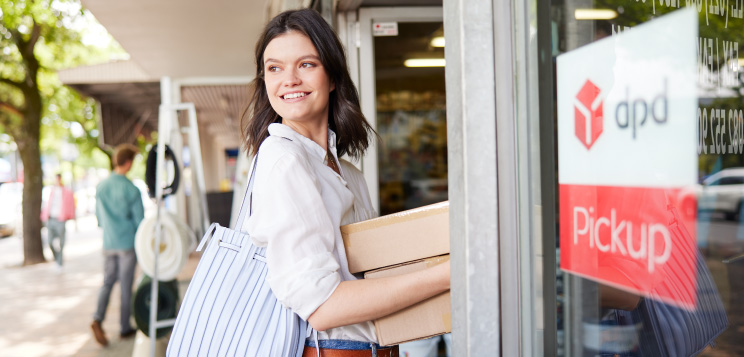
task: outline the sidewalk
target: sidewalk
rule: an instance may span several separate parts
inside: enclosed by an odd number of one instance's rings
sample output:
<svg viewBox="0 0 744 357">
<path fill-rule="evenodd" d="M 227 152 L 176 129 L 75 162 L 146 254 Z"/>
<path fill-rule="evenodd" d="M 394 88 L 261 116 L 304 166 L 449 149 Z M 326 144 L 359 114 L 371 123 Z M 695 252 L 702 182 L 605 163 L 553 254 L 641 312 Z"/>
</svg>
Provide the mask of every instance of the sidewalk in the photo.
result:
<svg viewBox="0 0 744 357">
<path fill-rule="evenodd" d="M 125 340 L 119 338 L 119 316 L 120 300 L 119 285 L 115 284 L 103 326 L 109 340 L 109 346 L 104 348 L 96 343 L 89 327 L 96 304 L 98 291 L 103 281 L 102 231 L 97 227 L 95 217 L 91 216 L 78 219 L 76 230 L 74 222 L 68 222 L 66 243 L 64 250 L 64 268 L 60 272 L 51 258 L 51 251 L 45 245 L 45 255 L 50 262 L 27 267 L 21 267 L 23 256 L 21 239 L 16 236 L 0 239 L 0 322 L 0 357 L 33 356 L 132 356 L 136 342 L 149 344 L 149 340 L 139 337 Z M 179 277 L 182 295 L 198 261 L 193 256 Z M 142 273 L 138 268 L 136 282 Z"/>
</svg>

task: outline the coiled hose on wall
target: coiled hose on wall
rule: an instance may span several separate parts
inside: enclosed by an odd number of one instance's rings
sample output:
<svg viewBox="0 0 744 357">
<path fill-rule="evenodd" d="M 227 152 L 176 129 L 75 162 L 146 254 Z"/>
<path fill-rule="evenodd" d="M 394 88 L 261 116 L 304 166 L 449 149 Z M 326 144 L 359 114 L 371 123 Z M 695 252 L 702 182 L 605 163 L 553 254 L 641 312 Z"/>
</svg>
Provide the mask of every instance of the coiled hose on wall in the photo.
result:
<svg viewBox="0 0 744 357">
<path fill-rule="evenodd" d="M 142 331 L 145 335 L 149 336 L 150 309 L 152 285 L 150 276 L 144 275 L 138 284 L 132 300 L 132 313 L 138 329 Z M 157 321 L 175 318 L 177 314 L 179 305 L 179 299 L 178 282 L 175 280 L 164 282 L 162 281 L 158 282 L 158 298 Z M 156 329 L 156 338 L 164 336 L 172 330 L 172 327 L 164 327 Z"/>
<path fill-rule="evenodd" d="M 148 154 L 146 165 L 145 179 L 148 189 L 149 195 L 151 198 L 155 198 L 156 192 L 156 179 L 157 157 L 157 145 L 154 145 Z M 174 168 L 174 174 L 172 182 L 163 189 L 163 197 L 173 194 L 177 191 L 180 181 L 180 169 L 174 153 L 167 144 L 165 147 L 165 157 L 166 161 L 170 159 L 172 161 Z"/>
<path fill-rule="evenodd" d="M 176 216 L 163 210 L 161 214 L 162 233 L 159 250 L 157 280 L 162 281 L 168 281 L 176 278 L 176 277 L 188 260 L 188 256 L 194 249 L 196 245 L 196 237 L 189 227 Z M 135 236 L 135 252 L 137 256 L 138 262 L 144 273 L 150 276 L 155 276 L 155 248 L 157 216 L 153 215 L 144 219 L 140 224 Z"/>
</svg>

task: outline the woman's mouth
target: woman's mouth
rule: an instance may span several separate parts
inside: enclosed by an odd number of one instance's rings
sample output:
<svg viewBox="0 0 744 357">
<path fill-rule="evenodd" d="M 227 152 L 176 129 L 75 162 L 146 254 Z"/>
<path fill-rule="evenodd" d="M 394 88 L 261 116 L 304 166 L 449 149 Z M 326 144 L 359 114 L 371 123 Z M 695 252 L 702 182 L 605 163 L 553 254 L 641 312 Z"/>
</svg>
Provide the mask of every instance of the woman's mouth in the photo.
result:
<svg viewBox="0 0 744 357">
<path fill-rule="evenodd" d="M 282 96 L 281 97 L 281 98 L 286 100 L 289 99 L 295 99 L 300 98 L 305 96 L 310 93 L 302 92 L 292 92 L 294 93 L 289 93 Z"/>
</svg>

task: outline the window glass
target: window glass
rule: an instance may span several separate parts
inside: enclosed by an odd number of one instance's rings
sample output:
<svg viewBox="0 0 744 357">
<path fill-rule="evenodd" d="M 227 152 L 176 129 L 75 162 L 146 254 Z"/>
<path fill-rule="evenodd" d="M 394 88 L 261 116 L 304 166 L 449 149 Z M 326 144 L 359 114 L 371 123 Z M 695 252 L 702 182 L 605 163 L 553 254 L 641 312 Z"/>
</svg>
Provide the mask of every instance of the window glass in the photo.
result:
<svg viewBox="0 0 744 357">
<path fill-rule="evenodd" d="M 744 3 L 694 0 L 555 0 L 550 3 L 550 23 L 540 23 L 537 31 L 549 31 L 553 61 L 552 74 L 555 86 L 551 98 L 541 98 L 540 103 L 552 104 L 555 124 L 556 158 L 556 255 L 558 259 L 554 297 L 558 307 L 555 325 L 558 339 L 555 354 L 569 356 L 611 355 L 628 356 L 689 355 L 702 350 L 701 356 L 744 355 L 744 197 L 744 193 L 712 186 L 744 185 L 744 175 L 730 175 L 744 166 L 744 50 Z M 719 172 L 729 175 L 711 182 L 705 180 Z M 684 320 L 702 321 L 695 327 Z"/>
<path fill-rule="evenodd" d="M 740 177 L 726 177 L 722 179 L 721 178 L 720 185 L 734 185 L 741 184 L 742 182 L 742 178 Z"/>
<path fill-rule="evenodd" d="M 374 36 L 375 56 L 376 103 L 377 131 L 381 138 L 378 149 L 380 208 L 380 214 L 384 215 L 448 200 L 446 113 L 444 66 L 443 22 L 398 22 L 397 26 L 398 32 L 396 36 Z"/>
</svg>

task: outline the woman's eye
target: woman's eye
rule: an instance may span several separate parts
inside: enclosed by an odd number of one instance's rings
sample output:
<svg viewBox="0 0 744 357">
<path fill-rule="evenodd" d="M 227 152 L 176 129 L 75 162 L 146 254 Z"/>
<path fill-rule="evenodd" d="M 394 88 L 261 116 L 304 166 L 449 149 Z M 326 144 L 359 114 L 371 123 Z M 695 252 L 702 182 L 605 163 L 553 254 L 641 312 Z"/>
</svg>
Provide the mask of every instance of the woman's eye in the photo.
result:
<svg viewBox="0 0 744 357">
<path fill-rule="evenodd" d="M 268 72 L 277 72 L 279 69 L 279 67 L 275 66 L 269 66 L 267 69 Z"/>
<path fill-rule="evenodd" d="M 301 64 L 301 68 L 308 68 L 315 67 L 315 63 L 305 62 Z"/>
</svg>

